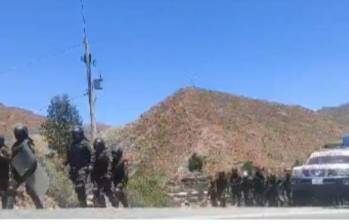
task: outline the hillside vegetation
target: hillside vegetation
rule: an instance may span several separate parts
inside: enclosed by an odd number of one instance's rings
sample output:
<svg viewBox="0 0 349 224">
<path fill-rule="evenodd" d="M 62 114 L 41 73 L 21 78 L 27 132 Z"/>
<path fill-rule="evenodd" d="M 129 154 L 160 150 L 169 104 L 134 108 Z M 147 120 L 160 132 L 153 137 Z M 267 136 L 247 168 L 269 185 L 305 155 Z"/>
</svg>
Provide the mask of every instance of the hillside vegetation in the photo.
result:
<svg viewBox="0 0 349 224">
<path fill-rule="evenodd" d="M 325 107 L 317 112 L 319 113 L 319 114 L 323 116 L 334 120 L 340 124 L 347 125 L 349 125 L 349 102 L 348 104 L 344 104 L 337 107 Z"/>
<path fill-rule="evenodd" d="M 347 129 L 343 126 L 330 119 L 319 115 L 315 112 L 298 106 L 290 106 L 264 101 L 245 98 L 224 93 L 195 88 L 187 88 L 180 90 L 141 116 L 139 120 L 123 128 L 109 129 L 105 134 L 110 144 L 120 146 L 126 150 L 129 157 L 135 162 L 135 166 L 150 174 L 164 175 L 170 178 L 179 177 L 187 165 L 188 160 L 194 152 L 203 157 L 205 161 L 204 172 L 212 174 L 220 170 L 230 170 L 233 166 L 237 166 L 247 161 L 251 161 L 255 164 L 262 167 L 280 169 L 292 166 L 296 160 L 302 161 L 313 151 L 330 142 L 337 141 Z"/>
</svg>

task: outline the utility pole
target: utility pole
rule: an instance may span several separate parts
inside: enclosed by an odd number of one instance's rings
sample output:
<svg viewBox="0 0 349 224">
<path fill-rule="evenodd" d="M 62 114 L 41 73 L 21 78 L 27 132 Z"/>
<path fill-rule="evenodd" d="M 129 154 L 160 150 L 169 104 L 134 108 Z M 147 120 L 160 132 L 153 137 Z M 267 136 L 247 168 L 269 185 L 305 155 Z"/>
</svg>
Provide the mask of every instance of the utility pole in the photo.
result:
<svg viewBox="0 0 349 224">
<path fill-rule="evenodd" d="M 95 107 L 96 99 L 94 91 L 94 87 L 92 77 L 92 72 L 91 68 L 92 62 L 92 57 L 87 36 L 86 27 L 86 20 L 84 14 L 84 4 L 83 0 L 80 0 L 81 4 L 81 10 L 83 22 L 83 40 L 84 48 L 85 52 L 84 53 L 83 60 L 86 66 L 86 70 L 87 80 L 88 85 L 87 92 L 89 105 L 90 117 L 90 134 L 92 141 L 96 138 L 97 132 L 96 120 Z"/>
</svg>

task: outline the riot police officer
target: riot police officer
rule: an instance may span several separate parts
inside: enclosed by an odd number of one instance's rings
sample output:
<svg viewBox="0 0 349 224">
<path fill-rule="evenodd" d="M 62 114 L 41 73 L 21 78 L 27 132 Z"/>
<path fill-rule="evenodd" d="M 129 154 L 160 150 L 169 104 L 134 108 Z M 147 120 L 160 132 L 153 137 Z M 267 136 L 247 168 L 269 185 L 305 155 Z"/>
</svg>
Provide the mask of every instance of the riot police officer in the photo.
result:
<svg viewBox="0 0 349 224">
<path fill-rule="evenodd" d="M 93 165 L 93 170 L 91 175 L 91 179 L 95 186 L 94 192 L 95 202 L 95 206 L 104 208 L 106 207 L 106 203 L 104 195 L 108 197 L 113 207 L 117 207 L 117 201 L 115 196 L 112 190 L 112 164 L 111 153 L 107 148 L 103 139 L 98 137 L 94 142 L 93 146 L 94 146 L 95 153 Z"/>
<path fill-rule="evenodd" d="M 258 168 L 256 168 L 256 172 L 253 178 L 253 188 L 254 198 L 257 206 L 264 206 L 264 201 L 265 183 L 265 178 L 262 172 L 262 169 Z"/>
<path fill-rule="evenodd" d="M 121 149 L 113 149 L 112 152 L 112 179 L 114 184 L 117 201 L 117 206 L 119 206 L 119 202 L 121 202 L 124 207 L 129 207 L 128 202 L 127 196 L 124 191 L 124 187 L 125 187 L 128 181 L 127 167 L 127 163 L 123 158 L 123 150 Z"/>
<path fill-rule="evenodd" d="M 239 174 L 237 169 L 234 168 L 232 171 L 230 179 L 230 184 L 232 200 L 233 205 L 241 206 L 241 186 L 242 180 Z"/>
<path fill-rule="evenodd" d="M 283 193 L 286 197 L 286 199 L 289 206 L 292 202 L 291 199 L 292 201 L 292 194 L 291 196 L 292 191 L 291 186 L 291 174 L 290 170 L 285 170 L 284 173 L 285 173 L 284 175 L 284 179 L 282 181 L 282 187 L 281 185 L 283 192 Z"/>
<path fill-rule="evenodd" d="M 8 147 L 5 144 L 5 140 L 4 136 L 0 135 L 0 195 L 2 203 L 2 207 L 3 209 L 7 208 L 8 189 L 9 185 L 10 171 L 10 155 Z"/>
<path fill-rule="evenodd" d="M 252 177 L 248 171 L 244 171 L 243 174 L 242 180 L 241 187 L 242 194 L 244 198 L 244 205 L 247 206 L 252 206 L 253 204 L 252 191 L 253 185 L 253 181 Z"/>
<path fill-rule="evenodd" d="M 219 172 L 217 176 L 216 182 L 217 198 L 217 199 L 219 202 L 220 207 L 226 207 L 226 201 L 225 194 L 228 184 L 226 177 L 226 176 L 225 172 Z"/>
<path fill-rule="evenodd" d="M 11 181 L 9 192 L 12 192 L 9 196 L 8 203 L 8 208 L 12 209 L 14 205 L 16 190 L 21 184 L 25 183 L 26 189 L 27 194 L 30 196 L 36 207 L 36 208 L 41 209 L 43 208 L 43 204 L 33 185 L 28 181 L 36 171 L 38 166 L 38 162 L 35 156 L 34 143 L 32 139 L 29 136 L 28 130 L 26 126 L 18 125 L 14 130 L 14 134 L 16 141 L 12 147 L 11 164 L 11 171 L 13 178 Z"/>
<path fill-rule="evenodd" d="M 92 161 L 92 149 L 86 137 L 85 137 L 83 129 L 80 127 L 75 127 L 72 131 L 72 143 L 70 148 L 67 154 L 67 160 L 66 165 L 69 165 L 70 169 L 70 178 L 74 185 L 77 196 L 81 207 L 83 208 L 87 207 L 87 203 L 86 186 L 89 174 L 92 169 L 91 163 Z"/>
<path fill-rule="evenodd" d="M 274 207 L 278 206 L 279 192 L 278 185 L 278 181 L 276 175 L 272 174 L 270 174 L 267 179 L 266 196 L 266 201 L 269 207 Z"/>
<path fill-rule="evenodd" d="M 208 192 L 208 196 L 212 206 L 215 207 L 219 206 L 218 205 L 217 199 L 216 188 L 215 179 L 211 176 L 207 179 L 209 179 Z"/>
</svg>

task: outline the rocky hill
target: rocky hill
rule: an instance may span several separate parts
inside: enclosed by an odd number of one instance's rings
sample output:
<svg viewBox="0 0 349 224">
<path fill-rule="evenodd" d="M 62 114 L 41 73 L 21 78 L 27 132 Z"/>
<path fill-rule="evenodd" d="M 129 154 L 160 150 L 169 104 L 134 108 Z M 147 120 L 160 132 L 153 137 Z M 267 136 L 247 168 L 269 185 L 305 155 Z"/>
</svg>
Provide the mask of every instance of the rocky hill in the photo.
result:
<svg viewBox="0 0 349 224">
<path fill-rule="evenodd" d="M 313 151 L 320 148 L 326 143 L 338 140 L 343 133 L 347 131 L 346 127 L 313 111 L 297 106 L 291 106 L 270 102 L 245 98 L 224 93 L 195 88 L 187 88 L 180 90 L 141 116 L 139 120 L 123 128 L 111 129 L 104 134 L 111 144 L 123 147 L 131 158 L 136 161 L 141 169 L 146 172 L 163 174 L 168 177 L 175 177 L 181 174 L 187 165 L 188 158 L 194 152 L 204 156 L 206 161 L 205 170 L 211 174 L 220 170 L 228 170 L 246 161 L 252 161 L 257 165 L 269 168 L 282 168 L 292 166 L 296 160 L 303 160 Z"/>
<path fill-rule="evenodd" d="M 5 105 L 1 104 L 0 105 L 0 134 L 4 134 L 8 137 L 12 137 L 12 133 L 14 126 L 20 123 L 28 126 L 31 130 L 31 132 L 36 133 L 38 130 L 41 124 L 44 120 L 45 118 L 39 115 L 35 114 L 30 111 L 25 110 L 23 109 L 12 107 L 6 107 Z"/>
<path fill-rule="evenodd" d="M 348 104 L 344 104 L 337 107 L 325 107 L 317 112 L 319 113 L 319 114 L 323 116 L 327 117 L 334 120 L 340 124 L 349 125 L 349 102 Z"/>
</svg>

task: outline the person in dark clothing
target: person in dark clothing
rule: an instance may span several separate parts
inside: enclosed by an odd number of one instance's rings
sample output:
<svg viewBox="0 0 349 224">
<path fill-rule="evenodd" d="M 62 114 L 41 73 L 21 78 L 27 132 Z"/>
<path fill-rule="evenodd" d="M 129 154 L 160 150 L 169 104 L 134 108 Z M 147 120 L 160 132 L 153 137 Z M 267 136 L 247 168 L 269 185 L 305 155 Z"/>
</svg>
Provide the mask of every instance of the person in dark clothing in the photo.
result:
<svg viewBox="0 0 349 224">
<path fill-rule="evenodd" d="M 266 197 L 266 201 L 269 207 L 277 207 L 278 205 L 279 190 L 278 189 L 278 181 L 276 175 L 272 174 L 270 175 L 269 175 L 267 180 Z"/>
<path fill-rule="evenodd" d="M 239 174 L 237 169 L 233 169 L 232 172 L 230 179 L 230 184 L 232 200 L 233 205 L 241 206 L 241 186 L 242 180 Z"/>
<path fill-rule="evenodd" d="M 260 168 L 256 168 L 256 172 L 253 179 L 253 193 L 255 201 L 257 206 L 264 206 L 264 201 L 265 183 L 265 178 Z"/>
<path fill-rule="evenodd" d="M 115 196 L 112 190 L 112 161 L 110 151 L 106 147 L 104 140 L 101 138 L 97 138 L 94 142 L 95 157 L 94 155 L 95 160 L 93 163 L 93 169 L 91 177 L 92 181 L 95 186 L 94 195 L 95 199 L 96 207 L 100 207 L 104 208 L 106 207 L 106 203 L 104 195 L 108 197 L 113 207 L 117 207 L 117 201 Z"/>
<path fill-rule="evenodd" d="M 247 172 L 249 171 L 244 171 L 243 174 L 241 186 L 241 190 L 244 198 L 244 205 L 247 206 L 252 206 L 253 204 L 253 199 L 251 194 L 252 192 L 253 185 L 253 181 L 251 175 Z"/>
<path fill-rule="evenodd" d="M 225 194 L 228 184 L 228 182 L 226 178 L 225 172 L 220 172 L 219 171 L 218 176 L 215 182 L 216 187 L 217 199 L 221 207 L 226 207 L 226 201 Z"/>
<path fill-rule="evenodd" d="M 292 197 L 291 192 L 292 194 L 291 183 L 291 172 L 289 170 L 285 170 L 284 173 L 285 173 L 284 175 L 284 179 L 282 181 L 282 189 L 286 198 L 288 204 L 289 206 L 292 202 Z"/>
<path fill-rule="evenodd" d="M 112 152 L 112 180 L 114 184 L 117 201 L 117 207 L 119 206 L 119 202 L 121 202 L 124 207 L 129 207 L 128 202 L 127 196 L 124 191 L 124 187 L 125 187 L 128 181 L 127 166 L 127 162 L 121 157 L 123 157 L 123 153 L 122 149 L 119 149 L 115 150 L 115 148 Z"/>
<path fill-rule="evenodd" d="M 2 208 L 5 209 L 7 208 L 7 204 L 8 192 L 10 177 L 10 161 L 11 159 L 8 147 L 5 144 L 5 140 L 4 136 L 0 135 L 0 195 L 2 204 Z"/>
<path fill-rule="evenodd" d="M 218 207 L 217 196 L 216 191 L 216 187 L 215 180 L 210 175 L 209 179 L 208 194 L 208 195 L 210 202 L 213 207 Z"/>
<path fill-rule="evenodd" d="M 37 209 L 44 209 L 43 203 L 40 198 L 35 191 L 27 181 L 35 172 L 37 168 L 38 164 L 37 160 L 35 157 L 34 142 L 29 136 L 28 130 L 26 126 L 18 126 L 14 129 L 14 133 L 16 141 L 12 147 L 12 152 L 10 164 L 11 164 L 11 177 L 9 189 L 10 195 L 9 195 L 7 207 L 10 209 L 13 209 L 16 195 L 16 191 L 21 184 L 25 183 L 27 193 L 31 198 L 35 205 Z M 27 160 L 28 164 L 25 165 L 29 167 L 24 167 L 25 173 L 20 174 L 19 168 L 16 168 L 14 164 L 17 157 L 21 153 L 31 156 Z"/>
<path fill-rule="evenodd" d="M 70 169 L 70 178 L 74 185 L 77 196 L 81 207 L 83 208 L 87 207 L 87 203 L 86 186 L 89 174 L 92 169 L 92 149 L 88 140 L 87 140 L 81 127 L 77 127 L 73 129 L 72 134 L 73 141 L 69 150 L 68 149 L 66 165 L 69 165 Z"/>
</svg>

